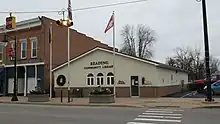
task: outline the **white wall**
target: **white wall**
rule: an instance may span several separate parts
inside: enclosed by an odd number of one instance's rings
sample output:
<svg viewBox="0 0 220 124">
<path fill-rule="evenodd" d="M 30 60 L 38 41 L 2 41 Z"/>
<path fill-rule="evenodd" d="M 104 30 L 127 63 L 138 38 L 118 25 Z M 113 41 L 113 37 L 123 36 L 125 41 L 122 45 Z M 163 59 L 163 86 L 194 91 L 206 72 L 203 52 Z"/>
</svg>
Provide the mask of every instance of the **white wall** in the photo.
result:
<svg viewBox="0 0 220 124">
<path fill-rule="evenodd" d="M 20 93 L 24 93 L 24 79 L 22 78 L 18 78 L 18 82 L 17 86 L 18 90 L 17 88 L 18 91 L 16 92 Z M 14 85 L 14 78 L 9 78 L 8 81 L 8 93 L 13 93 Z"/>
<path fill-rule="evenodd" d="M 157 86 L 166 86 L 175 85 L 179 85 L 181 84 L 181 80 L 184 80 L 185 85 L 187 82 L 188 84 L 188 74 L 183 72 L 178 71 L 177 74 L 175 70 L 172 70 L 160 68 L 159 67 L 157 68 L 158 74 L 158 79 L 159 85 Z M 173 80 L 171 79 L 171 75 L 173 75 Z"/>
<path fill-rule="evenodd" d="M 27 78 L 27 93 L 30 93 L 30 91 L 35 90 L 36 83 L 35 82 L 35 78 Z"/>
<path fill-rule="evenodd" d="M 130 86 L 130 76 L 139 76 L 139 82 L 141 86 L 141 78 L 145 76 L 146 80 L 152 83 L 152 85 L 159 85 L 159 83 L 157 79 L 158 78 L 156 70 L 156 66 L 148 64 L 132 59 L 129 58 L 116 55 L 115 63 L 116 79 L 116 83 L 120 80 L 125 82 L 125 84 L 121 84 L 117 86 L 122 87 L 126 87 Z M 101 72 L 105 75 L 109 72 L 113 72 L 113 68 L 102 69 L 83 69 L 85 68 L 83 67 L 90 66 L 90 62 L 102 60 L 100 61 L 109 61 L 109 65 L 112 65 L 113 55 L 110 53 L 103 51 L 98 50 L 92 53 L 70 64 L 71 73 L 70 74 L 70 87 L 87 87 L 87 83 L 86 78 L 88 73 L 89 75 L 92 71 L 93 75 L 97 75 L 100 71 Z M 61 74 L 65 75 L 67 78 L 67 66 L 64 67 L 59 69 L 54 72 L 55 80 L 56 82 L 57 77 Z M 54 81 L 55 87 L 59 87 L 56 83 Z M 106 83 L 106 79 L 105 77 L 104 83 Z M 67 84 L 63 87 L 67 87 Z M 96 80 L 94 82 L 96 85 Z"/>
</svg>

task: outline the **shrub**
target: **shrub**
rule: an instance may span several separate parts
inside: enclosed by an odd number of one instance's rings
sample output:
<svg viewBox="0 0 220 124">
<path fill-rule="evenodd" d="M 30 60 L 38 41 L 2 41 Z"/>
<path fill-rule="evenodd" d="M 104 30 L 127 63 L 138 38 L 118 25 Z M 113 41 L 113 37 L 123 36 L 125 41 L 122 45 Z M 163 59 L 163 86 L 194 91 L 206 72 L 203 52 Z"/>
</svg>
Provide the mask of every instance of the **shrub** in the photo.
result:
<svg viewBox="0 0 220 124">
<path fill-rule="evenodd" d="M 40 87 L 35 87 L 35 90 L 30 91 L 30 94 L 46 94 L 46 91 L 41 89 Z"/>
<path fill-rule="evenodd" d="M 108 88 L 103 88 L 99 87 L 95 89 L 91 92 L 89 93 L 92 95 L 106 95 L 113 94 L 111 90 Z"/>
</svg>

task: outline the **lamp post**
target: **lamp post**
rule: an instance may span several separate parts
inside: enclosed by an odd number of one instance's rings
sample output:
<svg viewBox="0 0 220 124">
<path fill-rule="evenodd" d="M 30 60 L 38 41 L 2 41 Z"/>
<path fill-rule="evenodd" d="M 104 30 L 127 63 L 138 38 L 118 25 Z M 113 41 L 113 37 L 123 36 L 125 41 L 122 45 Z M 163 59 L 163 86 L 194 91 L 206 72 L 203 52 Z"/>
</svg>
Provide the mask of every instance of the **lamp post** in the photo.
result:
<svg viewBox="0 0 220 124">
<path fill-rule="evenodd" d="M 199 2 L 203 1 L 202 2 L 202 8 L 203 20 L 204 36 L 204 40 L 205 56 L 205 62 L 206 74 L 206 78 L 205 82 L 207 86 L 207 92 L 206 96 L 207 94 L 205 101 L 206 101 L 210 102 L 215 100 L 212 98 L 211 83 L 210 69 L 209 62 L 209 48 L 208 33 L 207 19 L 206 4 L 206 0 L 196 0 Z"/>
<path fill-rule="evenodd" d="M 14 40 L 14 57 L 13 55 L 14 59 L 14 85 L 13 92 L 13 96 L 11 100 L 12 101 L 18 101 L 17 94 L 17 54 L 16 56 L 17 52 L 17 40 L 16 36 L 14 37 L 8 36 L 10 35 L 5 34 L 4 36 L 4 40 L 1 42 L 8 43 L 7 37 L 8 38 L 10 38 Z"/>
</svg>

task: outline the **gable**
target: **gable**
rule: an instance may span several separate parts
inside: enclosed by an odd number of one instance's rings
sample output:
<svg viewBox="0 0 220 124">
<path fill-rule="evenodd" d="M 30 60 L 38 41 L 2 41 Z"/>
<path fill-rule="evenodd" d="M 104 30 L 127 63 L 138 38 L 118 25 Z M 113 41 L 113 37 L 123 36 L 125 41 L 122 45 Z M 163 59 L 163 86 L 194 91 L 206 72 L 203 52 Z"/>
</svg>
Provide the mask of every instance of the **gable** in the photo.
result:
<svg viewBox="0 0 220 124">
<path fill-rule="evenodd" d="M 95 52 L 99 52 L 104 53 L 104 56 L 107 55 L 112 55 L 113 58 L 113 51 L 97 47 L 98 48 L 95 48 L 85 53 L 78 56 L 71 60 L 70 59 L 70 63 L 71 63 L 87 56 L 91 55 L 92 53 L 94 54 Z M 153 62 L 148 61 L 134 57 L 120 53 L 116 52 L 115 55 L 121 57 L 134 60 L 136 61 L 143 62 L 147 64 L 153 65 L 155 66 L 159 65 Z M 61 68 L 65 66 L 67 66 L 67 62 L 53 69 L 52 71 L 56 71 L 56 70 Z M 106 57 L 108 58 L 110 56 Z M 94 56 L 96 56 L 95 54 Z"/>
</svg>

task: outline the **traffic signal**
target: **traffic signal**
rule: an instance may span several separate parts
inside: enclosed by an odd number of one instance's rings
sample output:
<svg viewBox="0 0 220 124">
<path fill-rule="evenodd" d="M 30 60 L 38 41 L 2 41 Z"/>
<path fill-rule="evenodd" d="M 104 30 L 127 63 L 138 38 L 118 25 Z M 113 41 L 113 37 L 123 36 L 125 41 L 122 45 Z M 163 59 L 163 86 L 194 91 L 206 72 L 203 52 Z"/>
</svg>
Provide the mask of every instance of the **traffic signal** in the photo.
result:
<svg viewBox="0 0 220 124">
<path fill-rule="evenodd" d="M 11 30 L 11 29 L 15 29 L 16 27 L 16 18 L 13 16 L 9 16 L 11 17 L 7 17 L 6 20 L 6 29 Z"/>
<path fill-rule="evenodd" d="M 62 20 L 57 20 L 56 23 L 58 26 L 67 27 L 71 27 L 73 24 L 72 20 L 64 20 L 60 19 Z"/>
<path fill-rule="evenodd" d="M 58 26 L 63 26 L 63 20 L 61 19 L 59 20 L 57 20 L 56 23 Z"/>
</svg>

